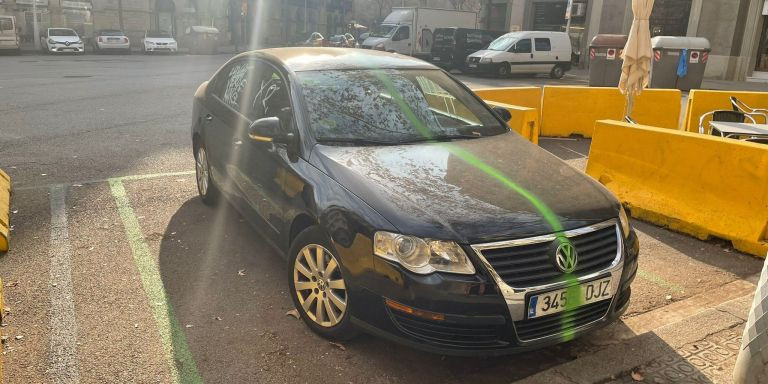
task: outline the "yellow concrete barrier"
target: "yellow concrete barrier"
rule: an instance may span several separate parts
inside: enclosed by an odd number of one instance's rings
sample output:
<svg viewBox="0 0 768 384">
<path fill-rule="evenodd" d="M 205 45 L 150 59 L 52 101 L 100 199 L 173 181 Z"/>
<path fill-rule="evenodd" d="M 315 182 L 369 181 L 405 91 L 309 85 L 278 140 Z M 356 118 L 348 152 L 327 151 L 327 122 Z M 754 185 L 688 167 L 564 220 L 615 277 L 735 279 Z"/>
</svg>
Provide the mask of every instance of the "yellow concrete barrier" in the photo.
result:
<svg viewBox="0 0 768 384">
<path fill-rule="evenodd" d="M 546 86 L 543 91 L 542 106 L 540 123 L 542 136 L 565 137 L 576 135 L 591 137 L 595 121 L 604 119 L 623 120 L 626 108 L 626 96 L 622 95 L 617 88 L 584 87 L 570 86 Z M 632 114 L 632 118 L 639 123 L 664 128 L 677 129 L 679 125 L 681 102 L 681 94 L 680 90 L 662 89 L 645 89 L 642 94 L 636 97 Z"/>
<path fill-rule="evenodd" d="M 0 169 L 0 252 L 6 252 L 9 248 L 10 226 L 10 203 L 11 185 L 9 176 Z"/>
<path fill-rule="evenodd" d="M 764 258 L 768 249 L 768 146 L 674 130 L 662 129 L 613 121 L 598 121 L 595 125 L 587 166 L 587 173 L 602 183 L 630 207 L 632 216 L 706 240 L 712 236 L 730 240 L 736 249 Z"/>
<path fill-rule="evenodd" d="M 717 110 L 732 110 L 732 106 L 730 100 L 731 95 L 753 108 L 764 109 L 768 109 L 768 92 L 745 92 L 723 91 L 697 90 L 690 90 L 688 99 L 688 103 L 682 129 L 691 132 L 698 133 L 698 129 L 699 121 L 702 115 L 710 111 Z M 758 121 L 760 124 L 764 121 Z"/>
<path fill-rule="evenodd" d="M 504 88 L 490 88 L 473 90 L 478 96 L 484 100 L 523 107 L 532 108 L 540 112 L 541 106 L 542 91 L 541 87 L 506 87 Z"/>
<path fill-rule="evenodd" d="M 492 107 L 499 107 L 507 109 L 510 112 L 512 117 L 508 123 L 509 127 L 528 140 L 537 145 L 539 142 L 539 126 L 538 113 L 536 109 L 517 106 L 486 100 L 485 102 Z"/>
</svg>

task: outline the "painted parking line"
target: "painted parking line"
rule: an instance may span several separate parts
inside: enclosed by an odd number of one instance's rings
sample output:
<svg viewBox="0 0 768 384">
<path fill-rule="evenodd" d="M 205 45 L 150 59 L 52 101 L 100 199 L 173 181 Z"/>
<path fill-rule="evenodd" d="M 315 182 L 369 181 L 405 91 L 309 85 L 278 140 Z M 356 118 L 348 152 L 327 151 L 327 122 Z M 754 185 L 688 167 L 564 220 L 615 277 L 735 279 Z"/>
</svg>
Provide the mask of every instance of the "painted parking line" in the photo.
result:
<svg viewBox="0 0 768 384">
<path fill-rule="evenodd" d="M 663 288 L 669 289 L 678 293 L 683 293 L 684 289 L 678 285 L 668 281 L 658 275 L 648 271 L 642 269 L 638 269 L 637 276 L 645 280 L 655 284 Z"/>
<path fill-rule="evenodd" d="M 185 335 L 176 318 L 171 304 L 164 288 L 161 276 L 124 187 L 123 180 L 135 180 L 140 179 L 135 177 L 108 179 L 112 195 L 115 200 L 139 274 L 159 331 L 165 354 L 175 383 L 203 383 L 187 344 Z"/>
<path fill-rule="evenodd" d="M 67 188 L 61 184 L 50 188 L 51 223 L 50 238 L 50 340 L 49 363 L 47 372 L 54 383 L 79 383 L 79 370 L 77 356 L 77 327 L 72 292 L 71 269 L 70 263 L 72 254 L 67 224 L 66 201 Z"/>
</svg>

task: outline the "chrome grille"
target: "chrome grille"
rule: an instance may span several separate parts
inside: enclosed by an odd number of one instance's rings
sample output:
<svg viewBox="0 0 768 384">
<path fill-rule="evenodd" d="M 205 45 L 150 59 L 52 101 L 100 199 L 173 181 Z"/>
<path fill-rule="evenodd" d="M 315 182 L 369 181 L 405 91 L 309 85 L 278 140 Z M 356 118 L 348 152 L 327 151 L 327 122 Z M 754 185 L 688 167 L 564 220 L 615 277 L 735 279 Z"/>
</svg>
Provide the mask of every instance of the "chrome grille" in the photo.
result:
<svg viewBox="0 0 768 384">
<path fill-rule="evenodd" d="M 554 264 L 552 260 L 553 242 L 557 241 L 552 234 L 536 238 L 519 240 L 503 243 L 485 245 L 478 247 L 481 254 L 503 282 L 512 287 L 524 287 L 545 285 L 560 281 L 564 274 Z M 592 227 L 588 232 L 580 231 L 566 235 L 575 247 L 578 254 L 578 263 L 573 275 L 582 276 L 601 271 L 611 266 L 619 256 L 620 246 L 619 242 L 620 236 L 618 227 L 613 221 L 608 224 L 601 226 Z"/>
</svg>

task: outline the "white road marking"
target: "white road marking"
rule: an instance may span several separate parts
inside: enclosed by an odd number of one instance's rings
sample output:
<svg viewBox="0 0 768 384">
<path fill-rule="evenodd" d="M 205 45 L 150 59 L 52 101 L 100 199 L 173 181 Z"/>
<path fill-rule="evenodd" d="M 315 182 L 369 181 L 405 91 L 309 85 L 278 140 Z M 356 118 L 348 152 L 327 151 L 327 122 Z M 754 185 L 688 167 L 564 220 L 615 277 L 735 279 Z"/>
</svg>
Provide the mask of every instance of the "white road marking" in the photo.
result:
<svg viewBox="0 0 768 384">
<path fill-rule="evenodd" d="M 79 373 L 77 353 L 77 326 L 73 301 L 70 262 L 72 252 L 68 234 L 66 204 L 67 188 L 63 185 L 55 185 L 50 188 L 51 219 L 50 252 L 51 263 L 50 268 L 50 340 L 49 363 L 47 371 L 52 382 L 57 383 L 79 383 Z"/>
</svg>

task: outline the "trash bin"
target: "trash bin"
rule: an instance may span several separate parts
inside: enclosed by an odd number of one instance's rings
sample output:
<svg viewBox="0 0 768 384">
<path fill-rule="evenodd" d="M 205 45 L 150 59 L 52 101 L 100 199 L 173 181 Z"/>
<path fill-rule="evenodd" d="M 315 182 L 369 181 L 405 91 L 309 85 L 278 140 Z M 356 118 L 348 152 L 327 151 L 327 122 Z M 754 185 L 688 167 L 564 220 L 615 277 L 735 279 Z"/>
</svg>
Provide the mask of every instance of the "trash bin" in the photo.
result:
<svg viewBox="0 0 768 384">
<path fill-rule="evenodd" d="M 215 27 L 201 26 L 192 26 L 186 29 L 185 38 L 190 54 L 215 54 L 217 51 L 219 30 Z"/>
<path fill-rule="evenodd" d="M 620 35 L 598 34 L 592 40 L 589 49 L 589 55 L 590 59 L 589 68 L 589 85 L 599 87 L 614 87 L 618 86 L 621 74 L 621 69 L 623 61 L 620 57 L 622 51 L 627 41 L 627 35 Z"/>
<path fill-rule="evenodd" d="M 650 88 L 675 88 L 686 91 L 691 89 L 700 88 L 703 78 L 710 51 L 710 43 L 708 39 L 699 37 L 688 37 L 658 36 L 652 39 L 652 47 L 654 56 L 652 62 Z M 682 72 L 684 76 L 679 76 L 678 72 Z"/>
</svg>

